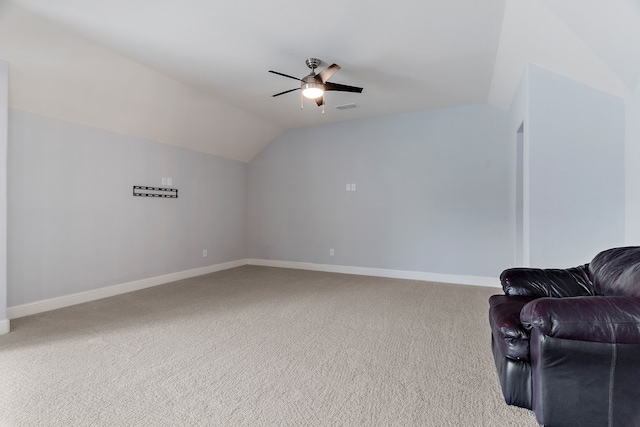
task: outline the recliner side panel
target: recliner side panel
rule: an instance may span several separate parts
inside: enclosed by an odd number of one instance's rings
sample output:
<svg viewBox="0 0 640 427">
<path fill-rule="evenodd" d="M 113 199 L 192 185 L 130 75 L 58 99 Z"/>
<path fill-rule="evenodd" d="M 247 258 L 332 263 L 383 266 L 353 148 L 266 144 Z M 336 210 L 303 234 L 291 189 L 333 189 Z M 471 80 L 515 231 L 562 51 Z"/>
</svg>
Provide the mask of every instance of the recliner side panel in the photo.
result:
<svg viewBox="0 0 640 427">
<path fill-rule="evenodd" d="M 612 394 L 611 417 L 613 426 L 640 426 L 640 346 L 631 344 L 616 344 L 616 360 L 612 388 Z"/>
<path fill-rule="evenodd" d="M 503 355 L 493 336 L 492 337 L 492 349 L 495 363 L 504 399 L 507 404 L 522 407 L 526 409 L 531 409 L 531 394 L 532 390 L 531 383 L 531 367 L 530 363 L 511 359 Z"/>
<path fill-rule="evenodd" d="M 532 408 L 539 423 L 546 426 L 640 426 L 640 371 L 637 367 L 640 360 L 640 345 L 600 343 L 553 338 L 541 334 L 534 329 L 531 336 L 532 384 Z"/>
</svg>

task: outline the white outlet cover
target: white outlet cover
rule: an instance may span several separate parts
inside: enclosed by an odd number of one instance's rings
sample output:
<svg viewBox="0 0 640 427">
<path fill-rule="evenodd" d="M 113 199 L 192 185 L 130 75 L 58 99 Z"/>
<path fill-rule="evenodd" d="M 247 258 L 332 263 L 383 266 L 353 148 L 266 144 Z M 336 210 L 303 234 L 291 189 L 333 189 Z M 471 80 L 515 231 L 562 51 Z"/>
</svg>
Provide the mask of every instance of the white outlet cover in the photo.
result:
<svg viewBox="0 0 640 427">
<path fill-rule="evenodd" d="M 350 184 L 346 184 L 346 191 L 351 191 L 351 186 Z"/>
<path fill-rule="evenodd" d="M 170 177 L 168 178 L 167 179 L 167 184 L 168 186 L 172 186 L 172 178 Z"/>
<path fill-rule="evenodd" d="M 351 191 L 356 191 L 356 185 L 357 184 L 353 183 L 351 185 Z"/>
<path fill-rule="evenodd" d="M 165 177 L 161 178 L 162 185 L 167 185 L 167 178 L 163 178 Z"/>
</svg>

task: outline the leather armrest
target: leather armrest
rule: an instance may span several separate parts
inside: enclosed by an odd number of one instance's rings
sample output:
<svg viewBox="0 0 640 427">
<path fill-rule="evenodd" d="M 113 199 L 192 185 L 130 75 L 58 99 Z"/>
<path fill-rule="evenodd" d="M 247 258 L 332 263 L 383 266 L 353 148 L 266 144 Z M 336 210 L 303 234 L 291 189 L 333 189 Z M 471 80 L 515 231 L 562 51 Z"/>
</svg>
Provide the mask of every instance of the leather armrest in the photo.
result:
<svg viewBox="0 0 640 427">
<path fill-rule="evenodd" d="M 498 346 L 501 355 L 510 357 L 511 359 L 529 361 L 529 331 L 523 327 L 520 321 L 520 313 L 522 308 L 534 298 L 531 297 L 492 295 L 489 300 L 489 318 L 494 344 Z"/>
<path fill-rule="evenodd" d="M 524 306 L 521 312 L 520 319 L 525 329 L 537 328 L 542 334 L 557 338 L 595 342 L 629 344 L 640 344 L 640 298 L 612 296 L 585 296 L 581 297 L 555 298 L 542 298 L 536 299 Z"/>
<path fill-rule="evenodd" d="M 506 295 L 512 295 L 536 297 L 566 297 L 588 295 L 594 295 L 593 287 L 589 275 L 588 264 L 578 267 L 563 269 L 511 268 L 503 271 L 500 276 L 502 287 Z"/>
</svg>

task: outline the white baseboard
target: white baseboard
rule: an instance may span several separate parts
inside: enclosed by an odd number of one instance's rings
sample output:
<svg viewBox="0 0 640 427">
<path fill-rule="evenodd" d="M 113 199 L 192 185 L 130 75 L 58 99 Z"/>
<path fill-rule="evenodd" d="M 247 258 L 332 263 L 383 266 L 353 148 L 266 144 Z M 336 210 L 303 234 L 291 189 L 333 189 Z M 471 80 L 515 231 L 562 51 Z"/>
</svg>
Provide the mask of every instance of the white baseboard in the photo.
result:
<svg viewBox="0 0 640 427">
<path fill-rule="evenodd" d="M 256 259 L 249 259 L 247 264 L 251 265 L 273 267 L 298 269 L 337 273 L 360 275 L 391 278 L 415 280 L 469 285 L 501 288 L 500 282 L 497 277 L 471 276 L 443 274 L 423 272 L 360 267 L 345 266 L 324 264 Z"/>
<path fill-rule="evenodd" d="M 10 332 L 10 320 L 8 319 L 0 319 L 0 335 L 6 334 Z"/>
<path fill-rule="evenodd" d="M 12 319 L 44 312 L 69 306 L 92 301 L 163 284 L 237 267 L 242 266 L 247 264 L 247 259 L 234 261 L 188 270 L 125 283 L 72 294 L 9 307 L 7 309 L 7 315 L 8 319 Z"/>
<path fill-rule="evenodd" d="M 9 332 L 9 320 L 92 301 L 142 289 L 245 265 L 249 265 L 296 269 L 348 274 L 403 279 L 492 287 L 500 288 L 499 278 L 478 276 L 464 276 L 412 271 L 334 265 L 259 259 L 242 259 L 238 260 L 164 275 L 96 289 L 9 307 L 7 309 L 7 319 L 0 321 L 0 334 Z"/>
</svg>

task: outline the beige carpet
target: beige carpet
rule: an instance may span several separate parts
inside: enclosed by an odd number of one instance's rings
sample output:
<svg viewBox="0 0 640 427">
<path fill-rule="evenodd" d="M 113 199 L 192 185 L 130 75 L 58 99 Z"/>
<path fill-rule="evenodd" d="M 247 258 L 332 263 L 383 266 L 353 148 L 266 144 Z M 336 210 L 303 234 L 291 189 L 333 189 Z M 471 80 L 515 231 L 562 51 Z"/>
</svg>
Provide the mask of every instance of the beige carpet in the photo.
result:
<svg viewBox="0 0 640 427">
<path fill-rule="evenodd" d="M 468 426 L 538 426 L 531 412 L 506 405 L 502 399 L 490 351 L 490 332 L 487 321 L 488 297 L 499 289 L 247 266 L 11 321 L 12 333 L 0 337 L 0 426 Z"/>
</svg>

